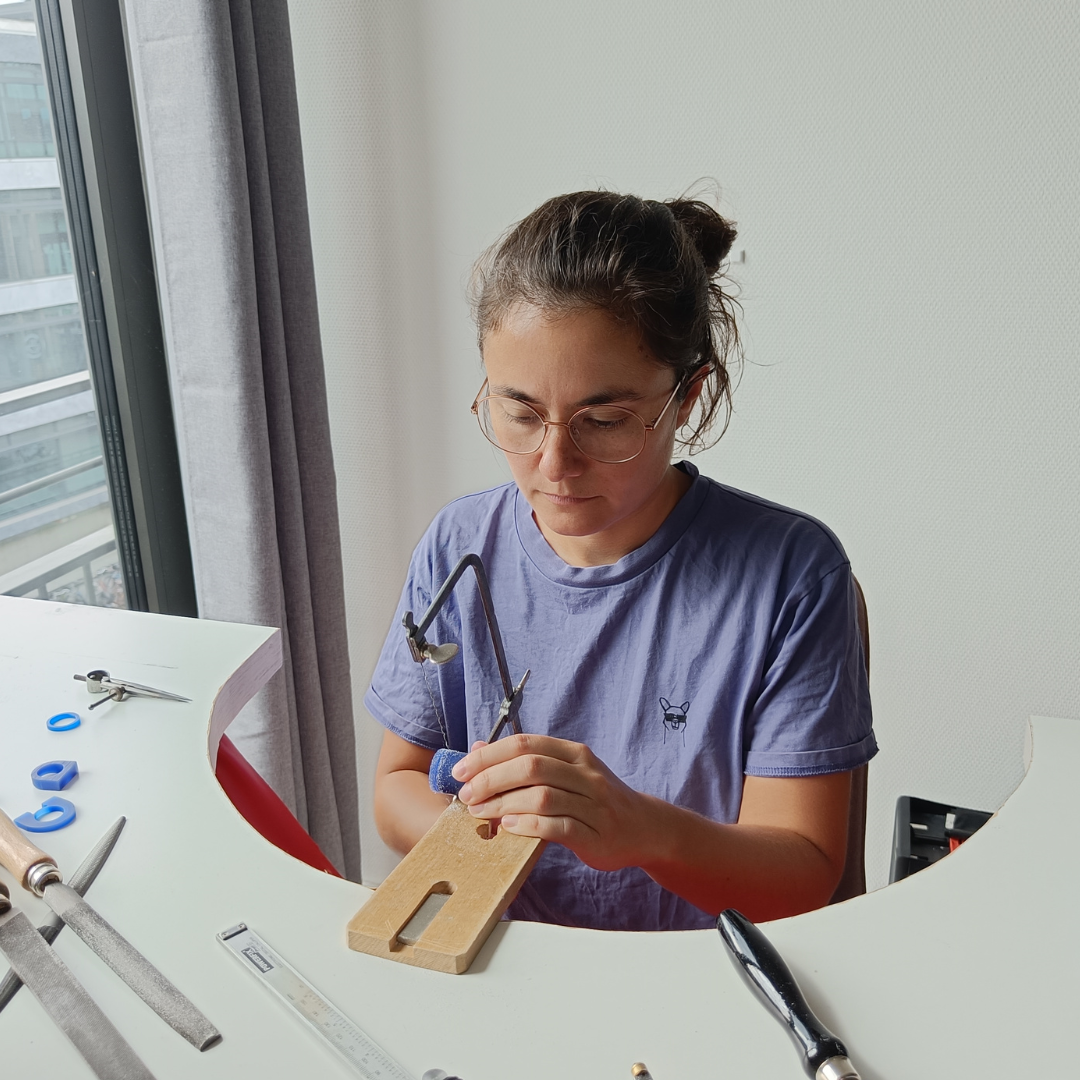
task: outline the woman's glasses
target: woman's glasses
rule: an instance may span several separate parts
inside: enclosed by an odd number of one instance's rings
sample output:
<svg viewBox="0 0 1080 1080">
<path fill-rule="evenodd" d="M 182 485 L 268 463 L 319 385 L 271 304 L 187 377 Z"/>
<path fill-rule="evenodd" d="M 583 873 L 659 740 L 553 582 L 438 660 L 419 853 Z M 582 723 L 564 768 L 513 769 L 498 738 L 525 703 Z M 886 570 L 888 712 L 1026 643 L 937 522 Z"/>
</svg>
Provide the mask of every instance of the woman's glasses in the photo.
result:
<svg viewBox="0 0 1080 1080">
<path fill-rule="evenodd" d="M 566 423 L 547 420 L 528 404 L 514 398 L 498 395 L 478 396 L 471 408 L 485 437 L 495 446 L 507 453 L 522 455 L 535 453 L 541 448 L 549 427 L 566 427 L 571 438 L 580 451 L 600 463 L 622 463 L 637 457 L 645 447 L 648 433 L 656 428 L 676 398 L 682 381 L 675 387 L 660 413 L 652 423 L 646 423 L 637 413 L 623 407 L 607 405 L 587 406 L 576 411 Z M 488 386 L 486 380 L 479 393 Z"/>
</svg>

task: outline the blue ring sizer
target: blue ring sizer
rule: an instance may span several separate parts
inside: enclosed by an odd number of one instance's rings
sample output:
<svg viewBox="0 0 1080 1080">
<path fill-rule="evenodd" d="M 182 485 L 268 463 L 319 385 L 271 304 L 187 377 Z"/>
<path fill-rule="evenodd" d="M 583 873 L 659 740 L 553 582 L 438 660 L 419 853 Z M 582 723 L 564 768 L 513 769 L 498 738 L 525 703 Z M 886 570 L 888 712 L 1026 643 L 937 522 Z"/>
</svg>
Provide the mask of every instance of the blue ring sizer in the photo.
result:
<svg viewBox="0 0 1080 1080">
<path fill-rule="evenodd" d="M 48 719 L 46 723 L 49 731 L 60 732 L 71 730 L 77 727 L 81 724 L 81 717 L 76 712 L 64 712 L 56 714 Z"/>
<path fill-rule="evenodd" d="M 25 813 L 14 819 L 14 823 L 21 829 L 28 832 L 50 832 L 66 827 L 76 818 L 76 811 L 74 805 L 66 799 L 54 797 L 43 802 L 39 810 L 32 813 Z M 59 811 L 60 817 L 50 817 Z"/>
<path fill-rule="evenodd" d="M 31 772 L 31 782 L 37 788 L 49 791 L 61 791 L 70 785 L 79 775 L 77 762 L 69 760 L 57 760 L 44 763 L 36 768 Z"/>
</svg>

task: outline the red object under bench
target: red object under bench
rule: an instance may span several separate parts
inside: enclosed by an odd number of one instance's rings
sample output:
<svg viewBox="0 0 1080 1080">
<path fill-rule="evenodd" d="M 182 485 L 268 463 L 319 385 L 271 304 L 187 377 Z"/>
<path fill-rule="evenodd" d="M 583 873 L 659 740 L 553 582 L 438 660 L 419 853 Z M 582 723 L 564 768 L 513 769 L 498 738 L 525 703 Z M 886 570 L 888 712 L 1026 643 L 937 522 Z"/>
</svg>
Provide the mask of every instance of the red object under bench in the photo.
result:
<svg viewBox="0 0 1080 1080">
<path fill-rule="evenodd" d="M 281 799 L 239 751 L 227 736 L 221 736 L 218 753 L 216 776 L 223 789 L 239 812 L 263 837 L 282 850 L 314 868 L 336 876 L 341 876 L 312 838 L 302 827 Z"/>
</svg>

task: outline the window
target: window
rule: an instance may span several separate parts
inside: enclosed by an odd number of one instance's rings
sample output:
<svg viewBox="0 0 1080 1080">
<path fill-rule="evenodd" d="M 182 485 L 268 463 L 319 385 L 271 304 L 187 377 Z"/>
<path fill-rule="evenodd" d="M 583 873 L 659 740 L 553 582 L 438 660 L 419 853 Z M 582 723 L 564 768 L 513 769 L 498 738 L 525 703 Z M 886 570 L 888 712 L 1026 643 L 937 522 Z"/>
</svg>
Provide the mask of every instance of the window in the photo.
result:
<svg viewBox="0 0 1080 1080">
<path fill-rule="evenodd" d="M 197 611 L 155 276 L 119 0 L 0 0 L 0 593 L 190 615 Z"/>
<path fill-rule="evenodd" d="M 0 5 L 0 592 L 107 606 L 127 606 L 103 461 L 102 443 L 90 376 L 84 327 L 38 37 L 31 2 Z"/>
</svg>

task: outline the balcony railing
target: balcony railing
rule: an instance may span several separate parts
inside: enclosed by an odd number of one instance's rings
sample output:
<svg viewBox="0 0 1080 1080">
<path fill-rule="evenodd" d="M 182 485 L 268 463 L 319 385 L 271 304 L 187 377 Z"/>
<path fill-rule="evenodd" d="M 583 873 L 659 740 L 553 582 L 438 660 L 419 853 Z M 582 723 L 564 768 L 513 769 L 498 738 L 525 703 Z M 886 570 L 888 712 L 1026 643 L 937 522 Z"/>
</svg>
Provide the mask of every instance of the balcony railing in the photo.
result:
<svg viewBox="0 0 1080 1080">
<path fill-rule="evenodd" d="M 99 606 L 113 606 L 121 592 L 118 567 L 100 568 L 95 575 L 93 563 L 117 549 L 113 527 L 108 526 L 41 556 L 0 576 L 0 594 L 65 600 Z M 58 483 L 102 465 L 103 457 L 97 456 L 0 493 L 0 507 L 23 496 Z"/>
<path fill-rule="evenodd" d="M 19 596 L 35 596 L 42 599 L 57 598 L 57 590 L 50 590 L 48 585 L 77 571 L 82 579 L 68 584 L 64 598 L 88 604 L 100 604 L 92 563 L 103 556 L 116 550 L 115 535 L 110 525 L 0 576 L 0 594 Z M 80 597 L 78 587 L 79 583 L 85 591 Z"/>
<path fill-rule="evenodd" d="M 74 465 L 0 493 L 0 505 L 7 502 L 102 465 L 103 459 L 100 455 Z"/>
</svg>

